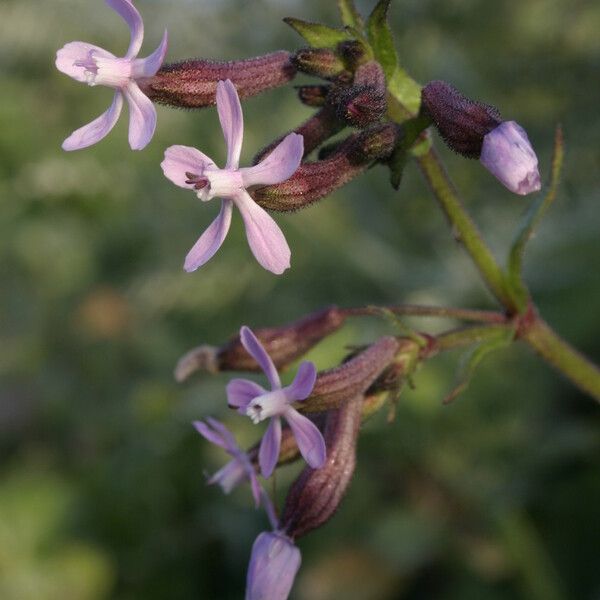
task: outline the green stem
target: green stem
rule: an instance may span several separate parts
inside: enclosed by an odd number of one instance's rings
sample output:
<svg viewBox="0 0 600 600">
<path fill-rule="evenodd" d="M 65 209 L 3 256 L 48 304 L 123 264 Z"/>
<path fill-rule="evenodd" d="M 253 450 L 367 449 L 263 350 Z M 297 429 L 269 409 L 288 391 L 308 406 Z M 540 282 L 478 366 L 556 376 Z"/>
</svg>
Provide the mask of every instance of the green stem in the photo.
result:
<svg viewBox="0 0 600 600">
<path fill-rule="evenodd" d="M 521 337 L 528 344 L 544 359 L 581 389 L 589 394 L 596 400 L 600 402 L 600 369 L 593 363 L 559 336 L 543 319 L 536 317 L 525 330 Z"/>
<path fill-rule="evenodd" d="M 436 336 L 436 349 L 440 352 L 480 343 L 498 337 L 499 332 L 507 331 L 515 326 L 509 322 L 502 324 L 497 324 L 467 327 L 449 331 Z"/>
<path fill-rule="evenodd" d="M 489 289 L 503 306 L 512 313 L 516 308 L 510 294 L 507 290 L 505 276 L 489 248 L 484 241 L 477 227 L 464 208 L 456 190 L 451 181 L 435 150 L 432 148 L 427 152 L 416 159 L 434 194 L 452 227 L 457 240 L 462 243 L 477 267 Z"/>
<path fill-rule="evenodd" d="M 436 317 L 445 318 L 450 318 L 467 321 L 494 323 L 504 323 L 508 320 L 504 314 L 496 311 L 477 310 L 448 307 L 428 306 L 404 304 L 402 305 L 371 306 L 343 309 L 340 311 L 347 316 L 376 316 L 381 314 L 382 308 L 397 315 L 406 316 Z"/>
</svg>

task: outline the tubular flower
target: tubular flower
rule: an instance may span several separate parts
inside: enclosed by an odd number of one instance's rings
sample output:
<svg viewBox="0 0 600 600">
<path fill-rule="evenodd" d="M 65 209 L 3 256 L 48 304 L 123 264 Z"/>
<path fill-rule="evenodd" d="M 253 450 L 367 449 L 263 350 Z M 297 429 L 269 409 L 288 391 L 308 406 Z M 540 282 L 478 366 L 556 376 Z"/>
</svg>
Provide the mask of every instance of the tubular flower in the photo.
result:
<svg viewBox="0 0 600 600">
<path fill-rule="evenodd" d="M 210 259 L 222 244 L 229 229 L 234 205 L 239 209 L 243 219 L 250 248 L 258 262 L 266 269 L 278 275 L 290 266 L 290 250 L 282 232 L 271 216 L 252 199 L 246 188 L 269 185 L 286 181 L 297 169 L 303 156 L 303 137 L 293 132 L 287 136 L 257 165 L 247 168 L 238 168 L 243 136 L 243 116 L 236 88 L 230 80 L 218 82 L 216 99 L 219 117 L 227 146 L 227 160 L 225 168 L 221 169 L 207 156 L 195 148 L 184 146 L 170 146 L 165 153 L 165 158 L 161 165 L 165 176 L 178 186 L 194 190 L 201 201 L 205 202 L 217 197 L 223 199 L 219 215 L 197 241 L 185 259 L 184 269 L 189 272 L 196 270 Z"/>
<path fill-rule="evenodd" d="M 123 105 L 124 99 L 128 101 L 130 115 L 129 130 L 129 144 L 133 150 L 141 150 L 150 142 L 156 127 L 156 111 L 152 102 L 138 87 L 137 80 L 154 75 L 162 65 L 167 49 L 167 34 L 166 30 L 158 48 L 148 57 L 141 59 L 137 57 L 143 41 L 144 29 L 141 16 L 130 0 L 106 0 L 107 4 L 125 20 L 130 30 L 130 43 L 125 57 L 119 58 L 101 48 L 91 44 L 77 41 L 68 43 L 56 53 L 56 65 L 57 69 L 78 81 L 84 82 L 91 86 L 102 85 L 115 89 L 113 101 L 108 110 L 99 117 L 72 133 L 63 143 L 63 149 L 69 151 L 81 149 L 93 145 L 102 139 L 112 130 L 120 115 Z"/>
<path fill-rule="evenodd" d="M 255 382 L 244 379 L 234 379 L 228 383 L 227 392 L 229 406 L 250 417 L 255 424 L 267 418 L 272 418 L 260 445 L 259 452 L 259 463 L 263 477 L 269 477 L 273 471 L 279 456 L 282 432 L 281 417 L 285 417 L 296 439 L 300 452 L 310 467 L 317 469 L 323 466 L 326 456 L 325 442 L 321 433 L 314 423 L 291 406 L 294 402 L 304 400 L 310 395 L 316 380 L 316 368 L 312 362 L 306 361 L 300 364 L 297 374 L 291 385 L 282 388 L 280 379 L 273 362 L 251 330 L 245 326 L 240 329 L 240 338 L 244 347 L 260 365 L 271 385 L 271 391 L 266 390 Z"/>
<path fill-rule="evenodd" d="M 254 468 L 247 454 L 239 447 L 230 431 L 218 420 L 208 417 L 206 422 L 196 420 L 193 424 L 196 429 L 205 439 L 222 448 L 233 457 L 225 466 L 208 479 L 208 484 L 218 484 L 226 495 L 238 485 L 245 480 L 249 480 L 256 507 L 260 505 L 261 488 Z"/>
<path fill-rule="evenodd" d="M 273 532 L 262 532 L 256 539 L 253 545 L 247 576 L 247 583 L 245 600 L 286 600 L 288 597 L 301 563 L 301 557 L 300 550 L 294 545 L 293 541 L 282 532 L 275 531 Z"/>
<path fill-rule="evenodd" d="M 541 186 L 538 164 L 538 159 L 531 145 L 525 130 L 514 121 L 504 121 L 484 137 L 481 151 L 480 162 L 506 187 L 511 191 L 520 195 L 526 195 L 540 190 Z"/>
</svg>

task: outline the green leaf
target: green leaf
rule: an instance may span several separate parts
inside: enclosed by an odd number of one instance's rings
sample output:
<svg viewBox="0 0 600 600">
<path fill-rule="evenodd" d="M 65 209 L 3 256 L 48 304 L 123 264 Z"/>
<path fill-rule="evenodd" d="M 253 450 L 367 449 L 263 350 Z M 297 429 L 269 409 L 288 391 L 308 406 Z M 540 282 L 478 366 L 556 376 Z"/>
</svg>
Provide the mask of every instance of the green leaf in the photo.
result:
<svg viewBox="0 0 600 600">
<path fill-rule="evenodd" d="M 545 196 L 541 196 L 532 203 L 524 216 L 510 250 L 508 260 L 508 270 L 507 281 L 509 290 L 519 309 L 525 309 L 528 298 L 528 293 L 522 278 L 522 271 L 525 248 L 540 221 L 555 199 L 557 192 L 564 155 L 564 147 L 562 130 L 559 125 L 556 129 L 549 190 Z"/>
<path fill-rule="evenodd" d="M 431 124 L 431 120 L 427 117 L 423 116 L 419 116 L 403 122 L 403 136 L 401 141 L 394 150 L 388 162 L 390 170 L 390 180 L 391 184 L 394 189 L 399 189 L 404 168 L 408 159 L 408 152 L 416 156 L 426 147 L 426 152 L 429 148 L 430 144 L 429 138 L 423 135 L 423 131 Z"/>
<path fill-rule="evenodd" d="M 394 149 L 388 163 L 390 170 L 390 183 L 395 190 L 398 190 L 400 186 L 404 169 L 407 163 L 408 157 L 406 149 L 401 145 Z"/>
<path fill-rule="evenodd" d="M 400 105 L 403 110 L 404 116 L 400 114 L 391 115 L 396 122 L 400 123 L 418 114 L 421 102 L 421 86 L 414 80 L 401 68 L 397 67 L 388 79 L 388 90 L 393 97 Z"/>
<path fill-rule="evenodd" d="M 328 47 L 333 47 L 341 42 L 353 39 L 351 32 L 346 29 L 338 28 L 334 28 L 318 23 L 313 23 L 290 17 L 285 17 L 284 22 L 290 26 L 312 46 L 317 48 Z"/>
<path fill-rule="evenodd" d="M 478 345 L 469 355 L 460 375 L 457 385 L 454 388 L 446 397 L 442 403 L 448 404 L 458 397 L 463 392 L 467 389 L 478 366 L 487 355 L 497 350 L 507 347 L 514 340 L 515 332 L 513 329 L 500 329 L 497 334 Z"/>
<path fill-rule="evenodd" d="M 392 32 L 387 20 L 387 14 L 391 0 L 380 0 L 375 7 L 369 17 L 367 24 L 367 32 L 368 38 L 373 50 L 375 57 L 381 65 L 388 80 L 392 77 L 399 64 L 398 57 L 394 44 Z"/>
<path fill-rule="evenodd" d="M 361 32 L 364 26 L 362 17 L 356 8 L 353 0 L 337 0 L 338 6 L 343 24 L 355 28 Z"/>
</svg>

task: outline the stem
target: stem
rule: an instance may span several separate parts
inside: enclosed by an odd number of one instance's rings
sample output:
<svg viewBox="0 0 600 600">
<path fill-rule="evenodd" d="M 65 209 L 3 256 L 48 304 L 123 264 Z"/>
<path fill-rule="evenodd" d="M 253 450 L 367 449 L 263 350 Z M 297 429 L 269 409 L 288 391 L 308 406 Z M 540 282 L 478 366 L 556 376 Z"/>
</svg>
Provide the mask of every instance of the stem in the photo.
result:
<svg viewBox="0 0 600 600">
<path fill-rule="evenodd" d="M 450 179 L 435 150 L 432 148 L 427 152 L 416 159 L 428 183 L 452 227 L 457 240 L 462 243 L 474 262 L 489 289 L 502 305 L 512 312 L 516 309 L 513 301 L 506 287 L 505 276 L 489 248 L 485 243 L 477 227 L 464 208 L 456 190 Z"/>
<path fill-rule="evenodd" d="M 494 323 L 505 323 L 507 319 L 505 315 L 496 311 L 475 310 L 450 307 L 427 306 L 406 304 L 404 305 L 391 305 L 382 307 L 376 306 L 359 307 L 355 308 L 341 309 L 342 313 L 347 316 L 376 316 L 380 314 L 382 308 L 395 314 L 406 316 L 413 316 L 451 318 L 467 321 Z"/>
<path fill-rule="evenodd" d="M 509 330 L 515 326 L 507 322 L 503 325 L 499 324 L 476 326 L 461 328 L 449 331 L 436 336 L 436 349 L 440 352 L 462 347 L 477 343 L 498 337 L 499 332 L 503 330 Z"/>
<path fill-rule="evenodd" d="M 522 339 L 530 345 L 537 353 L 578 387 L 592 396 L 595 400 L 600 401 L 600 369 L 593 363 L 559 336 L 543 319 L 536 317 L 523 332 Z"/>
</svg>

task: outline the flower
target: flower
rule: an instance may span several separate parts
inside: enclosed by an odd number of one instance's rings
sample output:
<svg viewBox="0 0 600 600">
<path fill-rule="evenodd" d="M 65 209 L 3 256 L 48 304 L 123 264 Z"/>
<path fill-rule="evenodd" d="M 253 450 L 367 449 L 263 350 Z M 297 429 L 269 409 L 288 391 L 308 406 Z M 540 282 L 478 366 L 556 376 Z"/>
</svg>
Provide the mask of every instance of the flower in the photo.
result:
<svg viewBox="0 0 600 600">
<path fill-rule="evenodd" d="M 503 185 L 516 194 L 524 195 L 540 190 L 541 186 L 537 157 L 531 145 L 525 130 L 514 121 L 505 121 L 484 136 L 480 161 Z"/>
<path fill-rule="evenodd" d="M 206 422 L 196 420 L 193 424 L 196 429 L 204 438 L 226 450 L 233 458 L 221 469 L 208 479 L 208 484 L 218 483 L 226 495 L 240 483 L 247 478 L 250 482 L 256 507 L 260 505 L 261 489 L 255 470 L 247 454 L 239 447 L 230 431 L 218 420 L 208 417 Z"/>
<path fill-rule="evenodd" d="M 232 379 L 227 386 L 228 405 L 237 409 L 240 413 L 249 416 L 255 424 L 267 418 L 272 418 L 260 445 L 259 452 L 259 463 L 263 477 L 269 477 L 273 471 L 278 460 L 281 441 L 281 417 L 285 417 L 293 433 L 301 453 L 308 464 L 314 469 L 320 468 L 324 464 L 326 456 L 325 442 L 321 433 L 314 423 L 291 406 L 293 402 L 306 399 L 310 395 L 316 380 L 316 368 L 312 362 L 306 361 L 300 364 L 297 374 L 291 385 L 282 388 L 279 376 L 273 362 L 249 327 L 243 326 L 240 331 L 240 339 L 245 349 L 257 362 L 267 376 L 271 386 L 270 392 L 254 382 L 244 379 Z"/>
<path fill-rule="evenodd" d="M 252 186 L 276 184 L 286 180 L 297 170 L 303 155 L 303 137 L 293 132 L 285 137 L 264 160 L 255 166 L 247 168 L 238 168 L 243 136 L 243 116 L 236 88 L 230 80 L 218 82 L 216 96 L 217 108 L 227 147 L 227 160 L 225 168 L 221 169 L 207 156 L 195 148 L 184 146 L 170 146 L 165 153 L 165 158 L 161 165 L 165 176 L 180 187 L 194 190 L 201 201 L 205 202 L 215 197 L 223 198 L 219 215 L 200 237 L 185 259 L 184 269 L 189 272 L 194 271 L 208 261 L 220 247 L 230 227 L 233 205 L 239 209 L 243 219 L 250 248 L 259 263 L 266 269 L 278 275 L 290 266 L 290 250 L 281 230 L 269 214 L 252 199 L 246 189 Z"/>
<path fill-rule="evenodd" d="M 245 600 L 286 600 L 288 596 L 301 563 L 301 555 L 299 549 L 294 545 L 293 541 L 282 532 L 275 531 L 273 532 L 262 532 L 256 539 L 253 545 L 247 576 L 247 583 Z"/>
<path fill-rule="evenodd" d="M 124 99 L 128 101 L 130 115 L 129 130 L 129 144 L 133 150 L 141 150 L 149 143 L 154 133 L 156 124 L 156 111 L 152 102 L 138 87 L 136 80 L 154 75 L 162 65 L 167 49 L 167 34 L 166 30 L 158 48 L 146 58 L 141 59 L 137 58 L 143 40 L 144 30 L 141 16 L 130 0 L 106 0 L 107 4 L 125 20 L 130 30 L 130 45 L 124 57 L 120 58 L 103 49 L 91 44 L 77 41 L 66 44 L 56 55 L 56 68 L 79 82 L 87 82 L 89 86 L 104 85 L 115 89 L 113 101 L 108 110 L 99 117 L 72 133 L 63 143 L 63 149 L 69 151 L 80 149 L 93 145 L 105 137 L 112 129 L 120 116 Z"/>
</svg>

